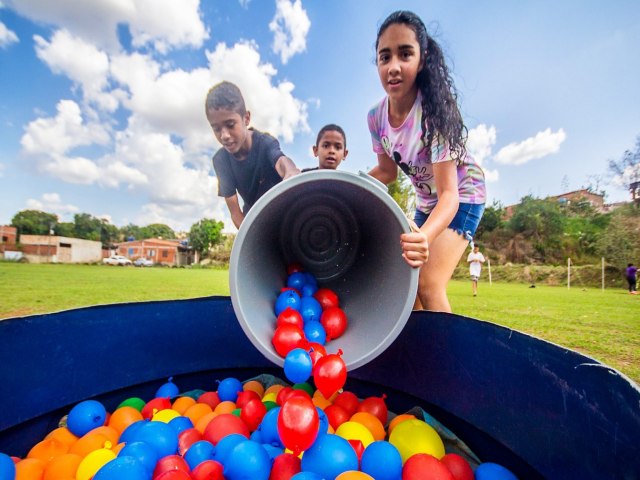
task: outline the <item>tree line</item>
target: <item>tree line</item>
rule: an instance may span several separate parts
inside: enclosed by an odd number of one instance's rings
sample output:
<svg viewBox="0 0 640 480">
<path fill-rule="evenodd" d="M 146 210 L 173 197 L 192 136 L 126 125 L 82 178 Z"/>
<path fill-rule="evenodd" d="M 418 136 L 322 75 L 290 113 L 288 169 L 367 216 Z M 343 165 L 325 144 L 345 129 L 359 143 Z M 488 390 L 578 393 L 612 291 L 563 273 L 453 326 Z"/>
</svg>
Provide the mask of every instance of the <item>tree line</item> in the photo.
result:
<svg viewBox="0 0 640 480">
<path fill-rule="evenodd" d="M 156 223 L 144 226 L 129 224 L 120 228 L 112 224 L 108 220 L 95 217 L 87 213 L 74 214 L 73 222 L 60 222 L 57 215 L 39 210 L 23 210 L 14 215 L 11 225 L 17 229 L 18 238 L 22 235 L 52 235 L 98 241 L 107 247 L 124 241 L 151 239 L 151 238 L 176 239 L 176 232 L 166 224 Z M 212 219 L 204 218 L 192 225 L 188 235 L 187 244 L 202 255 L 206 255 L 209 249 L 223 241 L 222 231 L 225 223 Z"/>
</svg>

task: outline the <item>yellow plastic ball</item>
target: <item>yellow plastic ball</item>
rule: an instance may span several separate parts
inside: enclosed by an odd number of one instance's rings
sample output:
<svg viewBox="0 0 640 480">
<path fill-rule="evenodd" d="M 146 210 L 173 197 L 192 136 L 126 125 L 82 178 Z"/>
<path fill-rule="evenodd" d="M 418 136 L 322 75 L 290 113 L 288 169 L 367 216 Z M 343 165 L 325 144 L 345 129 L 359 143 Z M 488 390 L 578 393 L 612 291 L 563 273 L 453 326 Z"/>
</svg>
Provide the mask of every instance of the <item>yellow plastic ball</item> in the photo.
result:
<svg viewBox="0 0 640 480">
<path fill-rule="evenodd" d="M 429 425 L 425 422 L 417 419 L 409 419 L 398 424 L 393 430 L 389 438 L 389 442 L 396 447 L 401 455 L 403 463 L 411 456 L 418 453 L 426 453 L 440 459 L 445 455 L 445 450 L 443 442 L 436 431 Z"/>
<path fill-rule="evenodd" d="M 360 423 L 353 421 L 348 421 L 341 424 L 336 430 L 335 434 L 347 440 L 359 440 L 365 448 L 375 440 L 370 430 Z"/>
<path fill-rule="evenodd" d="M 152 416 L 152 420 L 161 422 L 165 423 L 169 423 L 173 419 L 181 415 L 180 413 L 172 409 L 164 409 L 157 412 Z"/>
</svg>

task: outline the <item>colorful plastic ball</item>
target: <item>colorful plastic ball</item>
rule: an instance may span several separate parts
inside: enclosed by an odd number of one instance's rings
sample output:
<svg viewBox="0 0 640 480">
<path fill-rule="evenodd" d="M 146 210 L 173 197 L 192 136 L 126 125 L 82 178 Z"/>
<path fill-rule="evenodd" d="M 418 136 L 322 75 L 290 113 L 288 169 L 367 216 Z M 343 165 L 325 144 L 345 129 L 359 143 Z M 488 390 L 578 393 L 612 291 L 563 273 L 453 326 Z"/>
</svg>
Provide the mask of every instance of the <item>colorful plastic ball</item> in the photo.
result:
<svg viewBox="0 0 640 480">
<path fill-rule="evenodd" d="M 119 404 L 117 408 L 120 408 L 125 406 L 129 406 L 141 411 L 144 406 L 146 402 L 142 399 L 138 397 L 131 397 L 126 399 Z"/>
<path fill-rule="evenodd" d="M 159 459 L 153 472 L 153 478 L 161 478 L 166 472 L 175 471 L 181 471 L 189 474 L 190 470 L 191 470 L 188 464 L 182 456 L 178 455 L 168 455 Z M 186 478 L 190 478 L 189 476 Z"/>
<path fill-rule="evenodd" d="M 243 435 L 247 439 L 250 437 L 250 432 L 246 424 L 238 417 L 229 413 L 225 413 L 217 416 L 210 421 L 205 430 L 203 436 L 204 439 L 209 441 L 216 446 L 222 438 L 230 434 L 235 433 Z"/>
<path fill-rule="evenodd" d="M 268 411 L 278 407 L 278 404 L 274 401 L 267 400 L 263 400 L 263 402 Z"/>
<path fill-rule="evenodd" d="M 15 465 L 15 480 L 31 480 L 35 479 L 38 480 L 42 478 L 47 463 L 40 459 L 34 458 L 26 458 L 18 461 Z"/>
<path fill-rule="evenodd" d="M 214 460 L 206 460 L 198 465 L 195 469 L 192 470 L 191 474 L 192 480 L 225 480 L 223 474 L 224 468 L 222 464 Z"/>
<path fill-rule="evenodd" d="M 15 476 L 16 469 L 15 464 L 11 458 L 7 455 L 3 453 L 0 453 L 0 478 L 13 479 Z"/>
<path fill-rule="evenodd" d="M 362 412 L 366 412 L 370 413 L 374 415 L 380 420 L 383 425 L 387 423 L 388 417 L 388 411 L 385 400 L 386 394 L 381 397 L 374 396 L 366 398 L 360 402 L 357 411 Z"/>
<path fill-rule="evenodd" d="M 334 403 L 334 404 L 328 406 L 323 410 L 328 419 L 330 425 L 335 431 L 343 423 L 349 420 L 350 418 L 349 414 L 345 410 L 344 408 Z"/>
<path fill-rule="evenodd" d="M 347 440 L 359 440 L 365 448 L 370 444 L 374 442 L 374 438 L 371 432 L 362 424 L 354 421 L 348 421 L 343 423 L 336 429 L 335 434 Z"/>
<path fill-rule="evenodd" d="M 310 398 L 306 393 L 299 391 L 293 391 L 296 395 L 292 395 L 285 401 L 280 410 L 278 417 L 278 432 L 284 446 L 290 450 L 296 455 L 309 448 L 318 436 L 319 423 L 319 419 L 317 411 Z"/>
<path fill-rule="evenodd" d="M 130 456 L 121 456 L 123 457 L 118 457 L 104 465 L 96 474 L 93 478 L 93 480 L 149 480 L 150 473 L 134 458 Z"/>
<path fill-rule="evenodd" d="M 422 480 L 426 478 L 434 480 L 455 480 L 451 473 L 443 463 L 432 455 L 424 453 L 418 453 L 409 457 L 403 465 L 402 480 Z"/>
<path fill-rule="evenodd" d="M 156 397 L 147 402 L 144 406 L 141 411 L 143 418 L 149 420 L 152 418 L 155 413 L 162 410 L 171 409 L 171 400 L 167 397 Z"/>
<path fill-rule="evenodd" d="M 195 427 L 192 421 L 189 417 L 182 416 L 180 415 L 170 420 L 168 423 L 176 432 L 178 434 L 185 430 Z"/>
<path fill-rule="evenodd" d="M 191 469 L 193 469 L 202 462 L 208 460 L 213 460 L 215 457 L 215 447 L 209 442 L 205 440 L 197 441 L 188 449 L 184 455 L 185 460 Z"/>
<path fill-rule="evenodd" d="M 337 396 L 333 402 L 333 404 L 342 407 L 347 413 L 350 417 L 356 413 L 359 405 L 360 401 L 356 395 L 352 392 L 346 390 L 337 395 Z"/>
<path fill-rule="evenodd" d="M 275 305 L 275 313 L 276 317 L 280 315 L 287 307 L 289 307 L 295 310 L 300 310 L 301 299 L 298 293 L 293 290 L 286 290 L 281 292 L 276 300 Z"/>
<path fill-rule="evenodd" d="M 76 474 L 76 480 L 89 480 L 95 476 L 96 472 L 106 464 L 116 458 L 116 454 L 111 450 L 111 446 L 108 442 L 106 448 L 101 448 L 93 451 L 83 458 L 78 467 Z"/>
<path fill-rule="evenodd" d="M 287 379 L 293 383 L 301 383 L 306 381 L 311 376 L 312 370 L 312 362 L 309 353 L 303 349 L 299 348 L 295 348 L 286 355 L 284 362 L 284 372 Z"/>
<path fill-rule="evenodd" d="M 275 458 L 273 461 L 269 480 L 288 480 L 301 471 L 301 462 L 299 457 L 289 453 L 283 453 Z"/>
<path fill-rule="evenodd" d="M 219 399 L 222 401 L 230 401 L 235 402 L 238 396 L 239 392 L 243 391 L 242 383 L 237 379 L 233 377 L 229 377 L 224 379 L 219 383 L 217 391 Z"/>
<path fill-rule="evenodd" d="M 347 471 L 342 473 L 336 477 L 336 480 L 378 480 L 363 472 L 355 470 L 351 471 Z"/>
<path fill-rule="evenodd" d="M 42 479 L 43 480 L 57 480 L 67 478 L 71 478 L 75 479 L 79 464 L 84 459 L 80 455 L 67 453 L 53 459 L 46 465 Z M 2 477 L 2 469 L 0 466 L 0 478 L 6 478 L 13 479 L 13 477 Z"/>
<path fill-rule="evenodd" d="M 259 444 L 249 440 L 245 440 L 234 447 L 228 456 L 224 467 L 224 475 L 227 480 L 243 480 L 247 479 L 258 480 L 268 480 L 271 467 L 271 461 L 269 456 L 265 449 Z"/>
<path fill-rule="evenodd" d="M 460 455 L 453 453 L 448 453 L 440 460 L 452 474 L 455 480 L 474 480 L 474 473 L 468 461 Z"/>
<path fill-rule="evenodd" d="M 256 443 L 260 443 L 265 450 L 269 456 L 271 462 L 273 462 L 275 458 L 283 453 L 284 453 L 284 448 L 280 448 L 272 445 L 266 444 L 262 444 L 260 441 Z"/>
<path fill-rule="evenodd" d="M 268 411 L 263 418 L 261 423 L 258 429 L 261 435 L 262 443 L 268 444 L 280 447 L 284 447 L 278 431 L 278 418 L 281 407 L 277 407 Z"/>
<path fill-rule="evenodd" d="M 314 472 L 304 471 L 300 471 L 302 472 L 297 473 L 291 477 L 291 480 L 325 480 L 325 478 L 318 474 Z"/>
<path fill-rule="evenodd" d="M 216 446 L 214 454 L 214 459 L 224 465 L 226 462 L 229 455 L 236 445 L 242 442 L 247 440 L 247 438 L 240 434 L 229 434 L 221 439 Z"/>
<path fill-rule="evenodd" d="M 389 423 L 387 428 L 388 432 L 388 435 L 390 435 L 395 427 L 396 426 L 400 423 L 404 422 L 406 420 L 412 419 L 416 419 L 415 415 L 409 414 L 399 414 L 401 415 L 396 415 Z"/>
<path fill-rule="evenodd" d="M 118 443 L 125 443 L 134 441 L 135 436 L 137 431 L 144 425 L 150 421 L 148 420 L 140 420 L 131 424 L 124 429 L 119 438 Z"/>
<path fill-rule="evenodd" d="M 200 431 L 195 428 L 191 428 L 183 431 L 178 434 L 178 454 L 184 455 L 191 445 L 195 444 L 194 443 L 203 439 L 203 435 Z"/>
<path fill-rule="evenodd" d="M 156 464 L 160 458 L 160 456 L 152 446 L 145 442 L 128 442 L 120 451 L 117 456 L 122 457 L 128 456 L 135 459 L 151 474 L 154 470 Z"/>
<path fill-rule="evenodd" d="M 324 397 L 328 399 L 335 393 L 343 387 L 346 381 L 347 375 L 346 365 L 341 357 L 343 351 L 339 350 L 337 354 L 329 354 L 324 356 L 318 360 L 314 368 L 313 374 L 314 382 L 318 390 L 322 393 Z"/>
<path fill-rule="evenodd" d="M 411 419 L 398 424 L 390 435 L 389 440 L 399 451 L 404 462 L 414 454 L 423 453 L 431 455 L 438 459 L 442 458 L 445 454 L 444 444 L 435 430 L 425 422 L 417 419 Z"/>
<path fill-rule="evenodd" d="M 338 307 L 330 307 L 323 311 L 320 318 L 320 322 L 326 331 L 327 339 L 330 340 L 336 339 L 342 336 L 346 330 L 348 325 L 347 317 L 344 311 Z"/>
<path fill-rule="evenodd" d="M 490 462 L 486 462 L 481 464 L 476 468 L 475 473 L 475 480 L 517 480 L 517 477 L 509 470 L 503 466 L 495 463 Z"/>
<path fill-rule="evenodd" d="M 179 389 L 175 383 L 173 383 L 173 377 L 170 377 L 167 382 L 157 389 L 155 397 L 159 397 L 170 398 L 176 397 L 179 393 Z"/>
<path fill-rule="evenodd" d="M 169 408 L 170 409 L 166 409 L 158 411 L 153 414 L 151 419 L 154 421 L 157 421 L 169 424 L 170 421 L 181 416 L 178 412 L 174 410 Z"/>
<path fill-rule="evenodd" d="M 209 405 L 213 409 L 215 409 L 217 405 L 221 402 L 217 392 L 210 391 L 204 393 L 198 397 L 197 402 Z"/>
<path fill-rule="evenodd" d="M 327 288 L 319 288 L 314 295 L 314 296 L 322 306 L 323 310 L 333 307 L 339 307 L 339 300 L 337 295 L 334 291 Z"/>
<path fill-rule="evenodd" d="M 336 435 L 322 435 L 317 440 L 304 454 L 302 458 L 301 465 L 302 470 L 316 473 L 323 478 L 333 479 L 343 472 L 358 469 L 358 459 L 356 454 L 349 442 L 343 438 Z"/>
<path fill-rule="evenodd" d="M 312 285 L 316 287 L 317 289 L 318 285 L 318 282 L 316 278 L 312 273 L 308 272 L 304 272 L 305 280 L 305 285 Z"/>
<path fill-rule="evenodd" d="M 245 423 L 248 427 L 250 431 L 254 431 L 257 429 L 266 413 L 267 413 L 267 409 L 260 399 L 256 398 L 251 400 L 241 409 L 240 413 L 240 417 Z"/>
<path fill-rule="evenodd" d="M 312 297 L 318 289 L 317 285 L 315 285 L 307 283 L 307 284 L 303 285 L 301 292 L 302 298 L 307 297 Z"/>
<path fill-rule="evenodd" d="M 121 434 L 129 426 L 134 423 L 143 419 L 142 415 L 139 410 L 131 406 L 123 406 L 114 411 L 109 418 L 107 424 Z"/>
<path fill-rule="evenodd" d="M 302 297 L 299 310 L 305 323 L 314 320 L 319 322 L 322 314 L 322 308 L 319 302 L 313 297 Z"/>
<path fill-rule="evenodd" d="M 302 329 L 304 325 L 304 321 L 299 311 L 294 309 L 290 307 L 286 307 L 278 316 L 276 322 L 276 328 L 283 324 L 290 324 L 298 327 Z"/>
<path fill-rule="evenodd" d="M 295 272 L 304 272 L 304 267 L 298 262 L 293 262 L 287 265 L 287 275 L 291 275 Z"/>
<path fill-rule="evenodd" d="M 182 470 L 168 470 L 153 478 L 153 480 L 192 480 L 189 473 Z"/>
<path fill-rule="evenodd" d="M 171 408 L 176 411 L 182 416 L 188 408 L 197 403 L 196 399 L 190 396 L 179 396 L 173 400 Z"/>
<path fill-rule="evenodd" d="M 294 325 L 288 324 L 284 324 L 276 328 L 272 339 L 272 343 L 277 353 L 282 357 L 286 357 L 287 353 L 293 349 L 298 347 L 305 338 L 304 330 Z"/>
<path fill-rule="evenodd" d="M 172 427 L 165 423 L 154 421 L 149 421 L 144 423 L 141 427 L 134 432 L 132 441 L 140 441 L 145 442 L 153 447 L 161 458 L 168 455 L 173 455 L 177 453 L 178 449 L 178 435 Z"/>
<path fill-rule="evenodd" d="M 395 446 L 385 441 L 377 441 L 372 443 L 367 447 L 362 455 L 360 468 L 362 472 L 369 474 L 377 480 L 397 480 L 401 478 L 402 474 L 402 458 Z"/>
<path fill-rule="evenodd" d="M 243 383 L 243 391 L 252 391 L 256 393 L 261 399 L 265 392 L 265 387 L 260 381 L 256 380 L 248 380 Z"/>
<path fill-rule="evenodd" d="M 305 274 L 301 272 L 295 272 L 288 276 L 287 283 L 287 287 L 296 289 L 296 290 L 300 291 L 305 284 L 306 280 Z"/>
<path fill-rule="evenodd" d="M 312 360 L 312 363 L 314 367 L 319 359 L 328 354 L 327 353 L 325 348 L 322 344 L 315 342 L 309 342 L 306 349 L 309 353 Z"/>
<path fill-rule="evenodd" d="M 54 438 L 46 439 L 39 442 L 31 448 L 26 457 L 27 458 L 39 458 L 47 463 L 53 459 L 68 452 L 69 447 L 61 441 Z"/>
<path fill-rule="evenodd" d="M 303 329 L 306 339 L 310 342 L 318 343 L 322 345 L 326 344 L 327 336 L 325 330 L 321 323 L 315 320 L 306 321 Z"/>
<path fill-rule="evenodd" d="M 316 405 L 316 409 L 318 413 L 319 421 L 318 434 L 324 434 L 328 433 L 329 427 L 329 421 L 327 416 L 323 410 L 317 406 Z"/>
<path fill-rule="evenodd" d="M 251 400 L 256 399 L 260 401 L 261 399 L 256 392 L 249 390 L 244 390 L 238 393 L 237 399 L 235 403 L 238 408 L 242 408 Z"/>
<path fill-rule="evenodd" d="M 80 437 L 97 427 L 104 425 L 106 418 L 106 409 L 100 402 L 93 400 L 86 400 L 79 403 L 72 408 L 68 415 L 67 422 L 67 428 L 75 435 Z"/>
<path fill-rule="evenodd" d="M 350 421 L 359 423 L 366 427 L 371 433 L 375 441 L 384 440 L 386 436 L 386 432 L 383 424 L 377 417 L 372 414 L 368 412 L 357 412 L 351 416 Z"/>
</svg>

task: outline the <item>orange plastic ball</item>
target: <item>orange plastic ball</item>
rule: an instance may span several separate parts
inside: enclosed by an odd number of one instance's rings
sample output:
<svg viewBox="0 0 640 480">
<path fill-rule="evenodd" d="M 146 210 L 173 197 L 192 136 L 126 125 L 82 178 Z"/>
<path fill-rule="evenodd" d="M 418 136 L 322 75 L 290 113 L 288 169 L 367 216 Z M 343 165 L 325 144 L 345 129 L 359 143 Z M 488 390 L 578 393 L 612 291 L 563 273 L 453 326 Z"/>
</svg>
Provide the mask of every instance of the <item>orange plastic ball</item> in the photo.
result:
<svg viewBox="0 0 640 480">
<path fill-rule="evenodd" d="M 140 411 L 130 406 L 123 406 L 114 411 L 109 419 L 108 426 L 114 429 L 118 432 L 119 436 L 129 425 L 144 419 Z"/>
<path fill-rule="evenodd" d="M 67 453 L 66 454 L 59 456 L 51 461 L 46 467 L 44 471 L 43 480 L 58 480 L 64 478 L 75 478 L 78 467 L 83 458 L 79 454 Z"/>
</svg>

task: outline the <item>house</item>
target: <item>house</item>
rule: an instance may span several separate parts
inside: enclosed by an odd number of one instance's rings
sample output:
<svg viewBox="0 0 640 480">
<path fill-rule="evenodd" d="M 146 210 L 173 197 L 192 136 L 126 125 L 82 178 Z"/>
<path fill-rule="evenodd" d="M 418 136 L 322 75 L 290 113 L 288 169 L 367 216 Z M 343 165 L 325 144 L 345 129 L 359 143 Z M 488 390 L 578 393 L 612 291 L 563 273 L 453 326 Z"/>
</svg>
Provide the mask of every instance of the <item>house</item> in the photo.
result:
<svg viewBox="0 0 640 480">
<path fill-rule="evenodd" d="M 7 226 L 2 225 L 4 226 L 0 226 L 0 258 L 4 258 L 9 259 L 9 258 L 16 259 L 15 255 L 19 253 L 17 247 L 17 227 Z"/>
<path fill-rule="evenodd" d="M 180 266 L 192 264 L 192 258 L 191 249 L 183 243 L 177 240 L 151 239 L 145 239 L 143 240 L 135 240 L 117 244 L 117 254 L 125 256 L 133 260 L 142 257 L 146 258 L 157 264 L 175 266 Z"/>
<path fill-rule="evenodd" d="M 28 261 L 34 263 L 89 263 L 100 262 L 102 258 L 102 246 L 101 242 L 82 239 L 49 235 L 20 235 L 21 250 Z"/>
<path fill-rule="evenodd" d="M 604 204 L 604 196 L 600 194 L 594 193 L 587 189 L 582 189 L 565 193 L 559 195 L 546 197 L 546 199 L 555 200 L 562 205 L 567 206 L 574 202 L 587 201 L 594 209 L 597 213 L 605 213 L 611 209 L 609 206 Z M 520 204 L 515 204 L 504 207 L 504 219 L 507 220 L 513 216 L 514 208 Z"/>
</svg>

